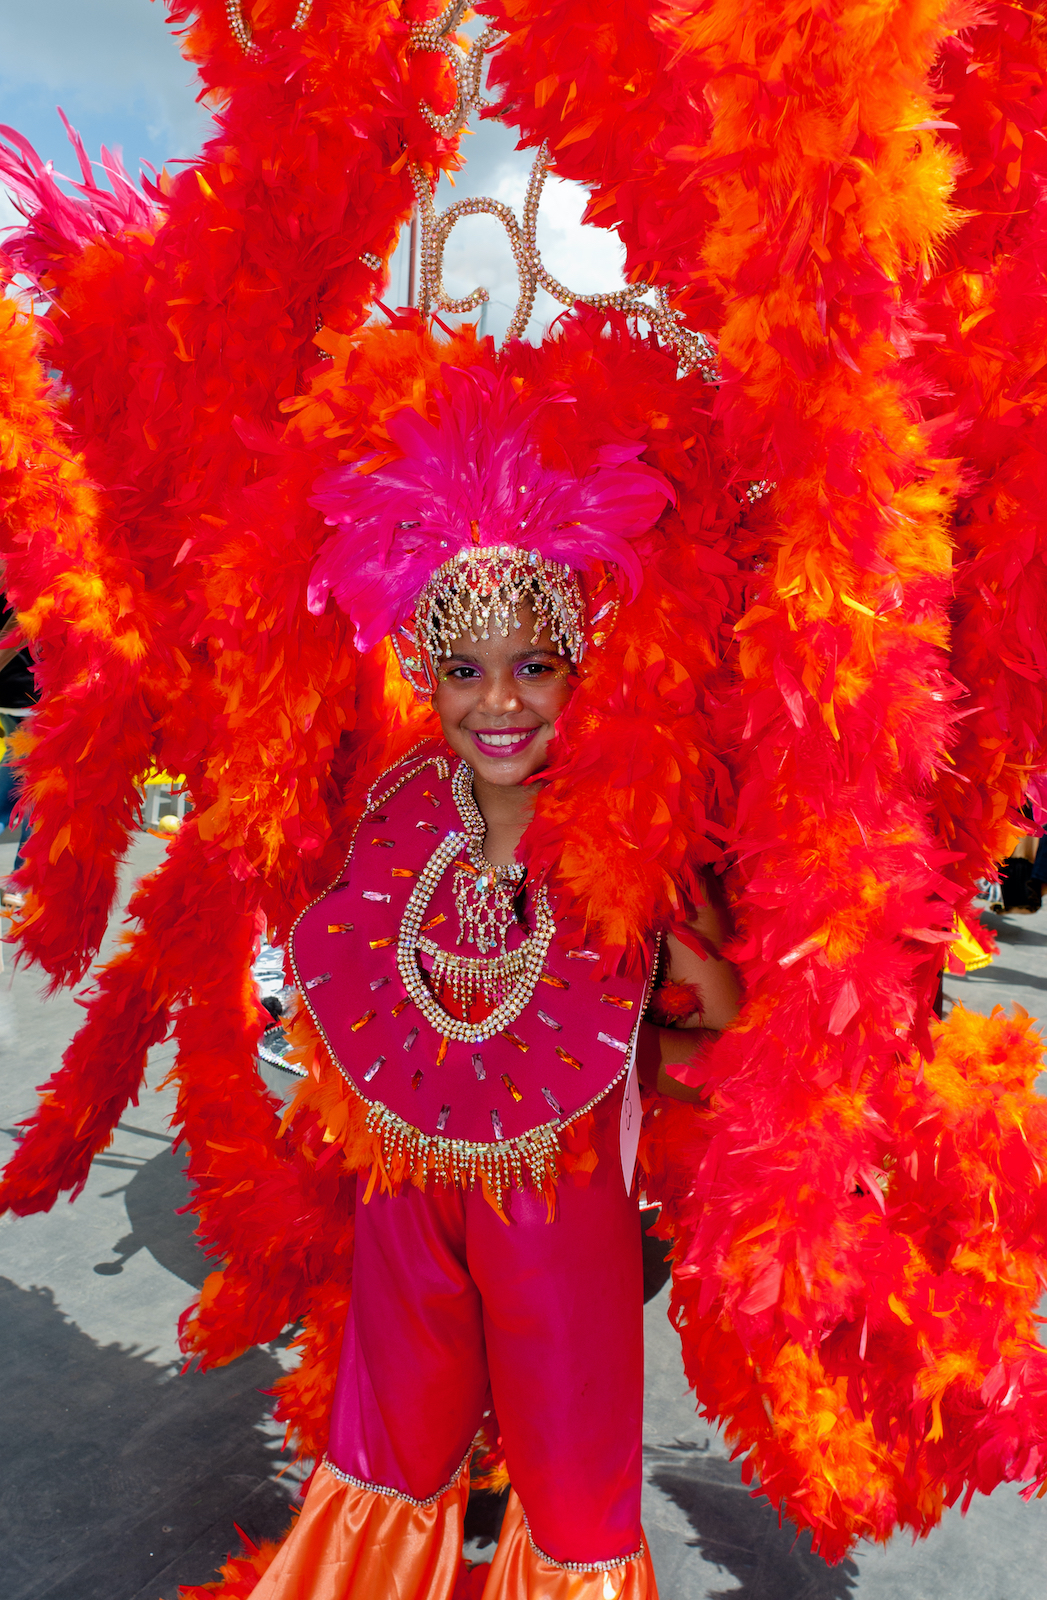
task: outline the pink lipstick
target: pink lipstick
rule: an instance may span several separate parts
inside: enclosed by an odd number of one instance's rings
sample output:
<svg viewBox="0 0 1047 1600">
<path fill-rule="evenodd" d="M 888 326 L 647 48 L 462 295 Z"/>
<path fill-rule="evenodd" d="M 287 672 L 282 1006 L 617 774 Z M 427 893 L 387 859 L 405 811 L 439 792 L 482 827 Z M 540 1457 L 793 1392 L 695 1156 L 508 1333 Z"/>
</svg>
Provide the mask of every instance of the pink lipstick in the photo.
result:
<svg viewBox="0 0 1047 1600">
<path fill-rule="evenodd" d="M 479 752 L 488 757 L 495 759 L 509 759 L 521 753 L 533 740 L 540 729 L 534 728 L 468 730 Z"/>
</svg>

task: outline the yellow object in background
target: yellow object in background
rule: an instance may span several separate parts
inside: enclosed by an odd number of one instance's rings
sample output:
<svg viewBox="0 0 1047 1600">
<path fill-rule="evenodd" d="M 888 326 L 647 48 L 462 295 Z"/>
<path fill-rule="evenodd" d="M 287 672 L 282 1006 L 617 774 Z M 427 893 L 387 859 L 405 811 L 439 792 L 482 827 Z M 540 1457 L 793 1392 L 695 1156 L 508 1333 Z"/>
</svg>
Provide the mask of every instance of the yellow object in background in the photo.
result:
<svg viewBox="0 0 1047 1600">
<path fill-rule="evenodd" d="M 144 802 L 144 819 L 147 829 L 164 833 L 176 832 L 190 802 L 185 790 L 185 779 L 151 767 L 137 781 L 137 786 L 142 793 Z M 160 806 L 167 798 L 174 802 L 176 815 L 172 818 L 159 816 Z"/>
<path fill-rule="evenodd" d="M 171 789 L 175 789 L 184 785 L 185 781 L 184 776 L 175 776 L 150 768 L 145 775 L 138 780 L 138 787 L 142 788 L 155 785 Z"/>
<path fill-rule="evenodd" d="M 993 956 L 984 950 L 963 921 L 957 917 L 956 921 L 957 935 L 950 947 L 950 956 L 963 964 L 968 972 L 987 966 L 993 961 Z"/>
</svg>

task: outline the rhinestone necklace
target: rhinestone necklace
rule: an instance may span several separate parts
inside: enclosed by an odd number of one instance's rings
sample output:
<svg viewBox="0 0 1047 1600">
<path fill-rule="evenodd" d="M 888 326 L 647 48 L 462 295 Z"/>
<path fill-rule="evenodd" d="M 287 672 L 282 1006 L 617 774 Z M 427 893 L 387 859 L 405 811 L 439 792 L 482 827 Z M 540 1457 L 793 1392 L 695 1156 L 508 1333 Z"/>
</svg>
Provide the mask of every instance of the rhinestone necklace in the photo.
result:
<svg viewBox="0 0 1047 1600">
<path fill-rule="evenodd" d="M 397 946 L 398 969 L 409 996 L 429 1023 L 444 1036 L 436 1064 L 442 1062 L 448 1039 L 477 1044 L 496 1035 L 517 1020 L 532 998 L 556 929 L 544 886 L 533 896 L 534 929 L 515 950 L 506 950 L 506 936 L 513 917 L 513 898 L 526 873 L 518 862 L 494 867 L 482 855 L 485 824 L 472 794 L 472 770 L 463 762 L 452 778 L 452 794 L 466 831 L 453 831 L 440 843 L 418 878 L 403 914 Z M 453 891 L 460 921 L 458 943 L 471 942 L 482 952 L 496 948 L 496 955 L 468 956 L 444 949 L 422 933 L 431 899 L 451 863 L 458 865 Z M 472 1004 L 481 997 L 493 1009 L 481 1022 L 471 1023 L 451 1016 L 436 999 L 421 967 L 419 953 L 430 957 L 433 982 L 447 987 L 467 1016 Z M 469 862 L 457 860 L 464 847 Z"/>
<path fill-rule="evenodd" d="M 468 861 L 458 861 L 452 892 L 459 919 L 458 944 L 473 943 L 482 956 L 495 949 L 501 959 L 508 959 L 506 944 L 509 928 L 516 919 L 514 901 L 526 876 L 526 868 L 517 861 L 493 866 L 482 853 L 487 826 L 473 796 L 471 770 L 463 761 L 452 777 L 452 795 L 466 829 Z"/>
</svg>

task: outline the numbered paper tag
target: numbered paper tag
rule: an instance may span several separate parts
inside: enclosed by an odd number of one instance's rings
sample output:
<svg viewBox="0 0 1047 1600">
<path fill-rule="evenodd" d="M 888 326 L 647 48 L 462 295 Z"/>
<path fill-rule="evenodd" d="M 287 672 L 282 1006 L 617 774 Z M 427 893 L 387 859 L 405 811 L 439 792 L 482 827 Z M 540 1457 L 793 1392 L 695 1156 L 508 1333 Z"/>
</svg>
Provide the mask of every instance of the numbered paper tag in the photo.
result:
<svg viewBox="0 0 1047 1600">
<path fill-rule="evenodd" d="M 634 1039 L 630 1062 L 626 1080 L 620 1118 L 620 1151 L 623 1177 L 627 1193 L 631 1192 L 641 1125 L 641 1102 L 639 1093 L 636 1060 L 636 1040 Z"/>
</svg>

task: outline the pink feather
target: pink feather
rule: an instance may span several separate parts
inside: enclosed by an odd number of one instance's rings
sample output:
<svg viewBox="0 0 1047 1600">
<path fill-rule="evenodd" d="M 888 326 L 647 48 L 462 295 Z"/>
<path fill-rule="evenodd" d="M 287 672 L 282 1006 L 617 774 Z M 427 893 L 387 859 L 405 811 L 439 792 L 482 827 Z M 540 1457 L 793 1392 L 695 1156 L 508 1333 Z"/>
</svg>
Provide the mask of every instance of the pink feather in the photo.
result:
<svg viewBox="0 0 1047 1600">
<path fill-rule="evenodd" d="M 606 445 L 598 452 L 596 464 L 581 477 L 542 466 L 531 433 L 536 412 L 550 405 L 573 405 L 572 396 L 561 388 L 521 401 L 509 377 L 476 370 L 446 369 L 447 394 L 439 397 L 436 425 L 408 406 L 389 421 L 388 430 L 402 457 L 368 472 L 369 460 L 320 475 L 310 501 L 338 531 L 323 544 L 308 585 L 310 610 L 322 613 L 330 593 L 353 620 L 357 647 L 365 651 L 410 618 L 417 596 L 433 571 L 465 547 L 510 544 L 585 572 L 603 562 L 616 569 L 629 597 L 642 585 L 642 568 L 632 542 L 650 528 L 674 494 L 667 478 L 636 460 L 643 446 L 630 440 Z"/>
<path fill-rule="evenodd" d="M 54 172 L 53 164 L 43 162 L 30 142 L 12 128 L 0 124 L 0 160 L 0 178 L 11 193 L 16 207 L 30 219 L 30 227 L 12 234 L 5 243 L 17 257 L 18 269 L 37 278 L 49 265 L 56 242 L 63 251 L 77 251 L 102 234 L 116 234 L 127 228 L 150 228 L 156 225 L 157 213 L 126 172 L 118 151 L 112 152 L 103 147 L 101 167 L 113 186 L 110 191 L 97 184 L 82 140 L 59 107 L 59 113 L 78 162 L 83 180 L 81 184 Z M 58 184 L 67 183 L 74 192 L 68 195 Z"/>
</svg>

